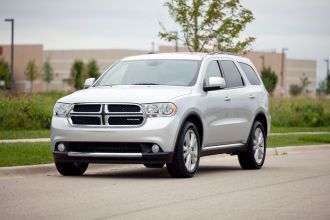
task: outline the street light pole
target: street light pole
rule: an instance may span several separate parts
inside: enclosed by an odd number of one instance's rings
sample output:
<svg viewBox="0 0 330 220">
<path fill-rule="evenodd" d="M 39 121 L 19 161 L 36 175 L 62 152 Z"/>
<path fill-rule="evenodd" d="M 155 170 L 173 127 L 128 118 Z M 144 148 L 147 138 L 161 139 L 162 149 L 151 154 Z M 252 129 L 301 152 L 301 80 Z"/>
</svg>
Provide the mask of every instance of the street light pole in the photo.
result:
<svg viewBox="0 0 330 220">
<path fill-rule="evenodd" d="M 285 92 L 284 85 L 284 69 L 285 55 L 285 51 L 289 50 L 286 48 L 282 48 L 282 54 L 281 69 L 281 97 L 283 97 Z"/>
<path fill-rule="evenodd" d="M 176 37 L 175 47 L 175 51 L 178 52 L 179 51 L 178 38 L 178 31 L 172 31 L 173 35 L 174 33 Z"/>
<path fill-rule="evenodd" d="M 13 94 L 15 90 L 14 87 L 14 20 L 13 18 L 11 19 L 5 19 L 5 22 L 11 22 L 11 64 L 10 79 L 10 83 L 11 93 Z"/>
<path fill-rule="evenodd" d="M 265 57 L 266 56 L 262 55 L 260 57 L 262 61 L 262 69 L 266 68 L 265 67 Z"/>
<path fill-rule="evenodd" d="M 329 58 L 325 59 L 325 61 L 327 64 L 327 78 L 330 74 L 329 65 Z"/>
</svg>

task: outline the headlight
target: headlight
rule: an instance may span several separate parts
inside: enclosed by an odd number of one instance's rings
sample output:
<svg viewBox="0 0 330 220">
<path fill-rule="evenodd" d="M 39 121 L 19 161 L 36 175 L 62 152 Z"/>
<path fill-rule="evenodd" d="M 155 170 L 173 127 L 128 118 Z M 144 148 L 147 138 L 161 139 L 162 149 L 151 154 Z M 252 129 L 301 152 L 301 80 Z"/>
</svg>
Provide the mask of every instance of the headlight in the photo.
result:
<svg viewBox="0 0 330 220">
<path fill-rule="evenodd" d="M 71 104 L 61 103 L 56 103 L 54 107 L 54 116 L 62 117 L 66 117 L 69 113 L 71 110 L 72 106 Z"/>
<path fill-rule="evenodd" d="M 149 104 L 144 104 L 144 109 L 146 113 L 147 117 L 162 117 L 171 116 L 175 115 L 177 111 L 177 107 L 172 103 L 151 103 Z"/>
</svg>

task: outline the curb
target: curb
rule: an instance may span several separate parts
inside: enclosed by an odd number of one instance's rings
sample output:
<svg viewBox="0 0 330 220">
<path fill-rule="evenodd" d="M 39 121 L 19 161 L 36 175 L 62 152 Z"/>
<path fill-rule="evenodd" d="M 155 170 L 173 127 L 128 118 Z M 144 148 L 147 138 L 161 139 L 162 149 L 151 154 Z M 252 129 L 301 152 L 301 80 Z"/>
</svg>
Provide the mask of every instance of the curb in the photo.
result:
<svg viewBox="0 0 330 220">
<path fill-rule="evenodd" d="M 46 175 L 52 173 L 57 172 L 54 163 L 50 164 L 32 165 L 22 166 L 0 167 L 0 177 L 7 177 L 28 176 L 42 174 Z M 315 145 L 295 146 L 291 146 L 271 148 L 267 148 L 267 155 L 275 156 L 284 155 L 291 153 L 296 153 L 308 151 L 323 150 L 330 150 L 330 144 L 324 144 L 322 145 Z M 106 168 L 109 169 L 113 169 L 125 167 L 137 167 L 137 164 L 110 164 L 110 168 L 108 164 L 96 164 L 98 165 L 93 165 L 89 168 L 91 172 Z"/>
</svg>

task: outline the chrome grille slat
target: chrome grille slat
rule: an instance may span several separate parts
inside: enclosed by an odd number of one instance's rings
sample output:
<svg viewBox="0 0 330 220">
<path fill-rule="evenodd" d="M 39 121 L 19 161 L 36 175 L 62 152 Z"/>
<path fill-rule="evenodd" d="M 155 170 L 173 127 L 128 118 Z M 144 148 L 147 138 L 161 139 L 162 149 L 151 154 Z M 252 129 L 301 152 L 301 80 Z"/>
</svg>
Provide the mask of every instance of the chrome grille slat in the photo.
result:
<svg viewBox="0 0 330 220">
<path fill-rule="evenodd" d="M 93 126 L 98 127 L 137 127 L 142 126 L 146 119 L 145 115 L 141 106 L 137 104 L 106 103 L 78 103 L 80 104 L 75 104 L 73 110 L 69 113 L 68 119 L 72 126 L 83 127 L 89 127 Z"/>
</svg>

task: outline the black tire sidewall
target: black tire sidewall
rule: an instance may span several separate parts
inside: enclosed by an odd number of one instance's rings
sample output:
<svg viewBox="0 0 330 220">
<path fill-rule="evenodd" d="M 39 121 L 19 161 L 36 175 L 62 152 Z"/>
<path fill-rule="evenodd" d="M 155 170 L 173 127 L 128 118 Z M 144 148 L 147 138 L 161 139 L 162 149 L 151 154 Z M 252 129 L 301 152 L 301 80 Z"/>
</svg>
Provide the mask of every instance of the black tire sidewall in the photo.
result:
<svg viewBox="0 0 330 220">
<path fill-rule="evenodd" d="M 266 138 L 265 131 L 262 125 L 259 121 L 255 121 L 251 130 L 251 131 L 247 148 L 247 152 L 249 156 L 253 161 L 256 168 L 260 168 L 263 166 L 266 156 L 266 150 L 267 148 L 266 143 L 267 143 Z M 254 135 L 257 128 L 260 128 L 263 134 L 264 140 L 264 144 L 265 148 L 264 149 L 264 153 L 263 158 L 260 164 L 257 163 L 254 157 L 254 148 L 253 150 L 254 145 L 253 143 L 254 139 Z"/>
</svg>

